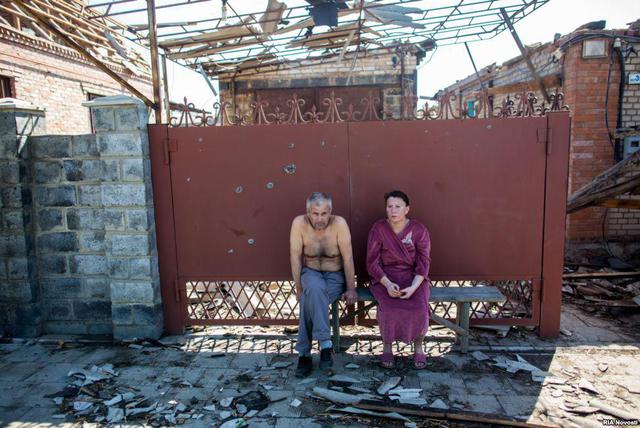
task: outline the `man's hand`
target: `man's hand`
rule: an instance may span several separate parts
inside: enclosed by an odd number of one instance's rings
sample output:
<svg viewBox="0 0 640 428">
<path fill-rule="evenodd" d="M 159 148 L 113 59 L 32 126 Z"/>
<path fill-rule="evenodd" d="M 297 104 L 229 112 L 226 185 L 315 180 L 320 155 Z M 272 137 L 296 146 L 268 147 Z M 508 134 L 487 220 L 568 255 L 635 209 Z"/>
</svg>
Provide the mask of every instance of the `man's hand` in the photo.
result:
<svg viewBox="0 0 640 428">
<path fill-rule="evenodd" d="M 417 287 L 411 286 L 400 291 L 400 299 L 408 299 L 414 294 L 417 289 Z"/>
<path fill-rule="evenodd" d="M 390 297 L 395 298 L 401 297 L 401 292 L 399 287 L 396 283 L 389 281 L 389 285 L 385 286 Z"/>
<path fill-rule="evenodd" d="M 358 299 L 357 293 L 355 289 L 349 288 L 348 288 L 344 294 L 343 292 L 342 299 L 346 301 L 347 305 L 352 305 L 356 303 Z"/>
<path fill-rule="evenodd" d="M 303 291 L 301 286 L 296 285 L 296 301 L 299 302 L 300 302 Z"/>
</svg>

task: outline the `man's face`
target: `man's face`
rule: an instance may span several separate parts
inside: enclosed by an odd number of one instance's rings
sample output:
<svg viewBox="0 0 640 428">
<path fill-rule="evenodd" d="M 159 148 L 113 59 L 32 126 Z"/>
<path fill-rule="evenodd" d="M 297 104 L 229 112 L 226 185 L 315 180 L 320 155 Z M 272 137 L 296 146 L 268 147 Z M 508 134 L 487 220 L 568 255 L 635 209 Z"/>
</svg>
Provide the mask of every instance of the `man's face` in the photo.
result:
<svg viewBox="0 0 640 428">
<path fill-rule="evenodd" d="M 325 229 L 328 225 L 331 214 L 331 210 L 327 201 L 323 203 L 317 204 L 312 204 L 307 214 L 309 220 L 311 224 L 314 229 L 319 230 Z"/>
</svg>

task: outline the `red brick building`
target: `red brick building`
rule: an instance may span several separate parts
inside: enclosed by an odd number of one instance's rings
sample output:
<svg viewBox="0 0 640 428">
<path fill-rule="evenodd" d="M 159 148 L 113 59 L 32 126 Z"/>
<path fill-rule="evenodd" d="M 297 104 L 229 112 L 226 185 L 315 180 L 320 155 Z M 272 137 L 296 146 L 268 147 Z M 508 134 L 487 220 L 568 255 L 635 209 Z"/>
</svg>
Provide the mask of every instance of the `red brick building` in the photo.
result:
<svg viewBox="0 0 640 428">
<path fill-rule="evenodd" d="M 570 107 L 572 119 L 569 188 L 569 195 L 589 183 L 598 175 L 638 148 L 640 136 L 640 85 L 632 83 L 635 75 L 640 72 L 640 32 L 633 25 L 627 30 L 598 30 L 580 29 L 547 43 L 529 47 L 529 55 L 548 92 L 558 91 L 564 94 L 564 104 Z M 640 239 L 640 210 L 595 207 L 582 210 L 567 216 L 567 246 L 569 257 L 576 248 L 597 248 L 588 243 L 613 242 L 624 246 L 627 254 L 637 251 Z M 524 91 L 535 93 L 539 104 L 544 100 L 537 82 L 532 77 L 523 58 L 519 56 L 499 66 L 493 64 L 479 71 L 492 101 L 494 112 L 498 112 L 506 99 Z M 443 90 L 461 96 L 464 107 L 474 103 L 481 89 L 475 73 Z M 626 198 L 640 198 L 637 194 Z"/>
<path fill-rule="evenodd" d="M 0 9 L 0 98 L 10 97 L 29 102 L 46 110 L 47 120 L 47 132 L 54 134 L 78 134 L 91 132 L 91 121 L 88 109 L 80 104 L 96 97 L 128 93 L 121 85 L 88 61 L 74 49 L 69 48 L 65 42 L 48 31 L 31 18 L 27 6 L 22 9 L 16 5 Z M 116 31 L 106 36 L 104 32 L 94 31 L 100 25 L 94 21 L 88 23 L 81 11 L 72 12 L 72 7 L 80 7 L 81 3 L 74 1 L 60 6 L 56 9 L 61 19 L 55 21 L 61 28 L 67 28 L 63 23 L 62 14 L 69 26 L 81 27 L 86 22 L 86 32 L 81 28 L 73 34 L 83 32 L 82 42 L 113 71 L 148 97 L 152 94 L 149 66 L 140 55 L 125 47 Z M 91 31 L 95 32 L 94 36 L 87 35 Z"/>
</svg>

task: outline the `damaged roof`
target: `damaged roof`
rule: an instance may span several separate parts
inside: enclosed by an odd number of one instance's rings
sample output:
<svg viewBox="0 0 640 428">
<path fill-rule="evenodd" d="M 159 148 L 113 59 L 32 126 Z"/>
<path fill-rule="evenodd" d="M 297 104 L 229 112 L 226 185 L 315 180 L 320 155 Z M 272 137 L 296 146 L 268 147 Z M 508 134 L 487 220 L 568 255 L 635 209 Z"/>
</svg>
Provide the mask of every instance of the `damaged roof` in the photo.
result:
<svg viewBox="0 0 640 428">
<path fill-rule="evenodd" d="M 91 9 L 87 8 L 84 2 L 77 0 L 16 0 L 7 2 L 0 2 L 0 26 L 7 30 L 19 31 L 23 34 L 57 44 L 69 45 L 65 38 L 78 45 L 105 64 L 114 67 L 121 67 L 128 70 L 134 75 L 149 79 L 151 74 L 148 60 L 139 52 L 132 48 L 131 44 L 124 35 L 129 32 L 127 27 L 113 18 L 91 19 L 96 17 L 97 13 Z M 59 32 L 59 34 L 43 25 L 39 18 L 45 20 Z"/>
<path fill-rule="evenodd" d="M 513 23 L 518 21 L 549 1 L 547 0 L 382 0 L 377 1 L 313 0 L 268 0 L 245 2 L 237 0 L 167 0 L 156 2 L 158 44 L 169 58 L 197 69 L 201 68 L 211 75 L 226 74 L 267 66 L 295 66 L 303 60 L 337 57 L 342 58 L 346 53 L 409 44 L 424 52 L 439 46 L 487 39 L 495 36 L 507 28 L 501 16 L 501 8 L 505 9 Z M 146 2 L 141 0 L 112 0 L 90 4 L 89 9 L 93 14 L 91 21 L 99 21 L 115 17 L 130 22 L 127 26 L 133 41 L 149 46 L 149 28 L 146 19 Z"/>
</svg>

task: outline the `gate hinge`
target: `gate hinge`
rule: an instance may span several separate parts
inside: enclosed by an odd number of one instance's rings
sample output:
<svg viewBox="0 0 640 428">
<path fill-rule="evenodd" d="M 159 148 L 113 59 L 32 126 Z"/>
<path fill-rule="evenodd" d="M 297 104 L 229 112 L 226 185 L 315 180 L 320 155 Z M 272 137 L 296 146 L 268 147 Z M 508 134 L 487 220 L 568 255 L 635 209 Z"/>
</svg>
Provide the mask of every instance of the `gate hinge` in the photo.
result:
<svg viewBox="0 0 640 428">
<path fill-rule="evenodd" d="M 552 142 L 552 130 L 548 128 L 537 128 L 537 143 L 545 143 L 545 150 L 547 155 L 551 154 Z"/>
<path fill-rule="evenodd" d="M 178 149 L 177 140 L 167 138 L 163 140 L 164 154 L 164 162 L 167 166 L 170 162 L 170 152 L 176 152 Z"/>
</svg>

